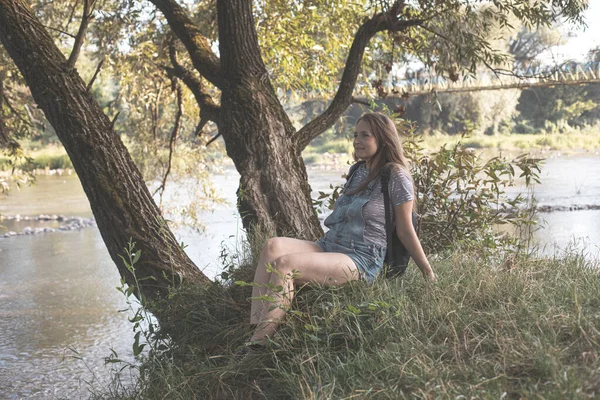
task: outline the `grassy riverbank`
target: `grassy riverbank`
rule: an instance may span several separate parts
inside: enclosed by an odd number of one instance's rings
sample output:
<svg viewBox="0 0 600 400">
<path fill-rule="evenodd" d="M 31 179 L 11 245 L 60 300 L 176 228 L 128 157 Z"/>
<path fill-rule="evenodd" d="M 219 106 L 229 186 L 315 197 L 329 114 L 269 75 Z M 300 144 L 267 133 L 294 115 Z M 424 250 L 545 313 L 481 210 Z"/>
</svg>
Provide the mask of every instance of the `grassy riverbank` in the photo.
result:
<svg viewBox="0 0 600 400">
<path fill-rule="evenodd" d="M 444 144 L 452 148 L 459 140 L 466 147 L 475 149 L 494 156 L 501 152 L 505 154 L 513 153 L 520 154 L 527 152 L 539 153 L 560 152 L 570 154 L 600 154 L 600 129 L 591 129 L 585 130 L 575 130 L 564 133 L 512 134 L 503 134 L 491 136 L 483 135 L 474 135 L 463 138 L 459 135 L 450 135 L 439 133 L 419 137 L 419 144 L 428 152 L 437 150 Z M 345 164 L 353 150 L 351 139 L 336 139 L 320 145 L 309 145 L 303 153 L 306 164 L 332 164 L 340 163 Z"/>
<path fill-rule="evenodd" d="M 32 159 L 28 164 L 24 159 L 22 163 L 16 166 L 19 169 L 28 172 L 39 170 L 40 173 L 44 170 L 49 170 L 72 169 L 73 166 L 66 152 L 62 146 L 54 145 L 51 145 L 40 148 L 32 149 L 26 149 L 25 154 Z M 8 157 L 0 155 L 0 171 L 5 170 L 11 170 L 13 167 L 8 165 Z"/>
<path fill-rule="evenodd" d="M 282 327 L 266 349 L 253 353 L 240 363 L 233 362 L 231 355 L 252 329 L 239 321 L 247 317 L 247 308 L 218 295 L 217 291 L 189 290 L 174 295 L 165 306 L 168 317 L 163 333 L 175 339 L 177 345 L 162 354 L 144 359 L 140 380 L 134 393 L 113 392 L 104 396 L 182 399 L 225 399 L 270 398 L 274 399 L 427 398 L 479 398 L 500 399 L 536 398 L 555 399 L 593 398 L 600 395 L 600 281 L 598 269 L 592 268 L 576 255 L 553 259 L 483 260 L 475 254 L 455 253 L 432 261 L 440 279 L 436 285 L 427 287 L 413 266 L 404 279 L 378 281 L 372 287 L 357 283 L 338 288 L 305 291 Z M 231 293 L 234 300 L 246 298 L 248 289 L 236 286 Z"/>
<path fill-rule="evenodd" d="M 600 150 L 600 136 L 597 129 L 590 128 L 586 130 L 574 130 L 564 133 L 513 134 L 492 136 L 478 135 L 462 138 L 458 135 L 453 136 L 440 133 L 420 137 L 420 144 L 427 151 L 434 151 L 444 144 L 451 146 L 461 139 L 464 146 L 491 153 L 504 152 L 502 153 L 544 152 L 559 151 L 569 153 L 587 153 L 598 154 Z M 306 164 L 345 165 L 347 161 L 351 160 L 352 144 L 351 139 L 335 139 L 320 145 L 310 145 L 304 150 L 303 154 Z M 36 170 L 40 173 L 44 170 L 73 169 L 72 164 L 62 146 L 52 145 L 47 147 L 26 150 L 26 154 L 32 159 L 32 163 L 25 165 L 17 166 L 28 171 Z M 9 169 L 7 157 L 0 156 L 0 171 Z"/>
<path fill-rule="evenodd" d="M 600 135 L 598 130 L 592 131 L 576 131 L 569 133 L 560 134 L 556 133 L 550 134 L 516 134 L 489 136 L 481 135 L 462 138 L 459 136 L 451 136 L 439 134 L 423 137 L 422 146 L 428 149 L 436 149 L 446 143 L 453 145 L 459 141 L 466 147 L 477 149 L 508 151 L 554 151 L 577 152 L 598 152 L 600 149 Z"/>
</svg>

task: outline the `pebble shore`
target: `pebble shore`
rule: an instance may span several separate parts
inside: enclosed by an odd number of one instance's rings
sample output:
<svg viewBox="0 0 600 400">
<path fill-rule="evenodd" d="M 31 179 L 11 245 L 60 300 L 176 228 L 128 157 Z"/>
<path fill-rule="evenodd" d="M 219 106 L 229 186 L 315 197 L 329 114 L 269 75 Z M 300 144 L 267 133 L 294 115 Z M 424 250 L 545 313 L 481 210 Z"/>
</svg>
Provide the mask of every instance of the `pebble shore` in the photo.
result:
<svg viewBox="0 0 600 400">
<path fill-rule="evenodd" d="M 68 217 L 61 215 L 51 215 L 42 214 L 35 216 L 23 216 L 19 215 L 9 216 L 0 216 L 0 226 L 3 221 L 30 221 L 38 223 L 51 222 L 56 222 L 61 224 L 56 228 L 46 227 L 37 227 L 33 228 L 28 226 L 24 228 L 21 232 L 10 231 L 0 235 L 0 238 L 8 238 L 16 236 L 35 235 L 60 231 L 73 231 L 96 225 L 94 218 Z"/>
</svg>

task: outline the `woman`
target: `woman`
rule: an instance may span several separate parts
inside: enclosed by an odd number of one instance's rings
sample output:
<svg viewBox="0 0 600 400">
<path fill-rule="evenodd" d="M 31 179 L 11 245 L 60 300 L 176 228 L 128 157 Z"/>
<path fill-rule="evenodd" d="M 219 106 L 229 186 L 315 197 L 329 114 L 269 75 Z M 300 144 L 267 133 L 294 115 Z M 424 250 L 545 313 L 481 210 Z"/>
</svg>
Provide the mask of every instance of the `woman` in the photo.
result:
<svg viewBox="0 0 600 400">
<path fill-rule="evenodd" d="M 386 236 L 384 203 L 379 172 L 386 164 L 391 164 L 392 168 L 389 185 L 390 200 L 393 204 L 395 227 L 398 236 L 427 280 L 436 280 L 435 275 L 424 253 L 412 225 L 412 214 L 414 195 L 412 180 L 395 125 L 388 117 L 378 113 L 366 113 L 357 121 L 354 137 L 354 159 L 363 161 L 349 179 L 335 204 L 333 213 L 325 220 L 325 225 L 330 229 L 325 236 L 316 242 L 280 237 L 269 239 L 262 251 L 255 274 L 251 310 L 251 324 L 258 325 L 249 343 L 261 344 L 274 333 L 279 323 L 285 315 L 285 309 L 292 299 L 296 285 L 315 283 L 326 285 L 339 285 L 352 280 L 363 279 L 371 283 L 382 269 L 386 251 L 387 240 Z M 265 295 L 277 299 L 278 304 L 262 300 Z M 283 291 L 273 292 L 267 287 L 283 287 Z"/>
</svg>

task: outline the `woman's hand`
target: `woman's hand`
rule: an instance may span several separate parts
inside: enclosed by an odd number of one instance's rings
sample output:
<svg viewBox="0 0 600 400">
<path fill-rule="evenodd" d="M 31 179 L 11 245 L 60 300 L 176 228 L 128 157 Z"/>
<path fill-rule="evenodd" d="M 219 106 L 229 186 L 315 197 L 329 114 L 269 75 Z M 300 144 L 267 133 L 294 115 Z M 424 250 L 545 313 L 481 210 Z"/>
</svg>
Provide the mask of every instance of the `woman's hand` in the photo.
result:
<svg viewBox="0 0 600 400">
<path fill-rule="evenodd" d="M 433 283 L 437 281 L 437 277 L 435 273 L 434 273 L 432 269 L 429 269 L 429 271 L 423 272 L 424 279 L 428 282 L 429 282 Z"/>
</svg>

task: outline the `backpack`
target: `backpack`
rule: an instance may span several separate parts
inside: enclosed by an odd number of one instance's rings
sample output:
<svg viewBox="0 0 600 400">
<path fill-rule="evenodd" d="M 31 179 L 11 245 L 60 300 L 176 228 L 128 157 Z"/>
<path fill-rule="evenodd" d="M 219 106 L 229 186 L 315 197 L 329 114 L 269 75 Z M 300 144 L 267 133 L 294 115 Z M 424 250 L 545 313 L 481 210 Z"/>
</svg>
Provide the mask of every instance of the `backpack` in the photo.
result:
<svg viewBox="0 0 600 400">
<path fill-rule="evenodd" d="M 384 199 L 387 243 L 387 247 L 385 259 L 384 272 L 386 277 L 391 277 L 400 276 L 404 274 L 410 260 L 410 255 L 398 237 L 395 229 L 395 222 L 393 218 L 393 206 L 390 201 L 389 196 L 389 181 L 391 173 L 391 168 L 387 166 L 380 171 L 382 191 Z M 347 176 L 347 182 L 351 177 L 357 169 L 365 161 L 361 161 L 351 166 Z M 414 230 L 418 233 L 417 227 L 419 222 L 418 214 L 412 211 L 412 223 Z"/>
</svg>

